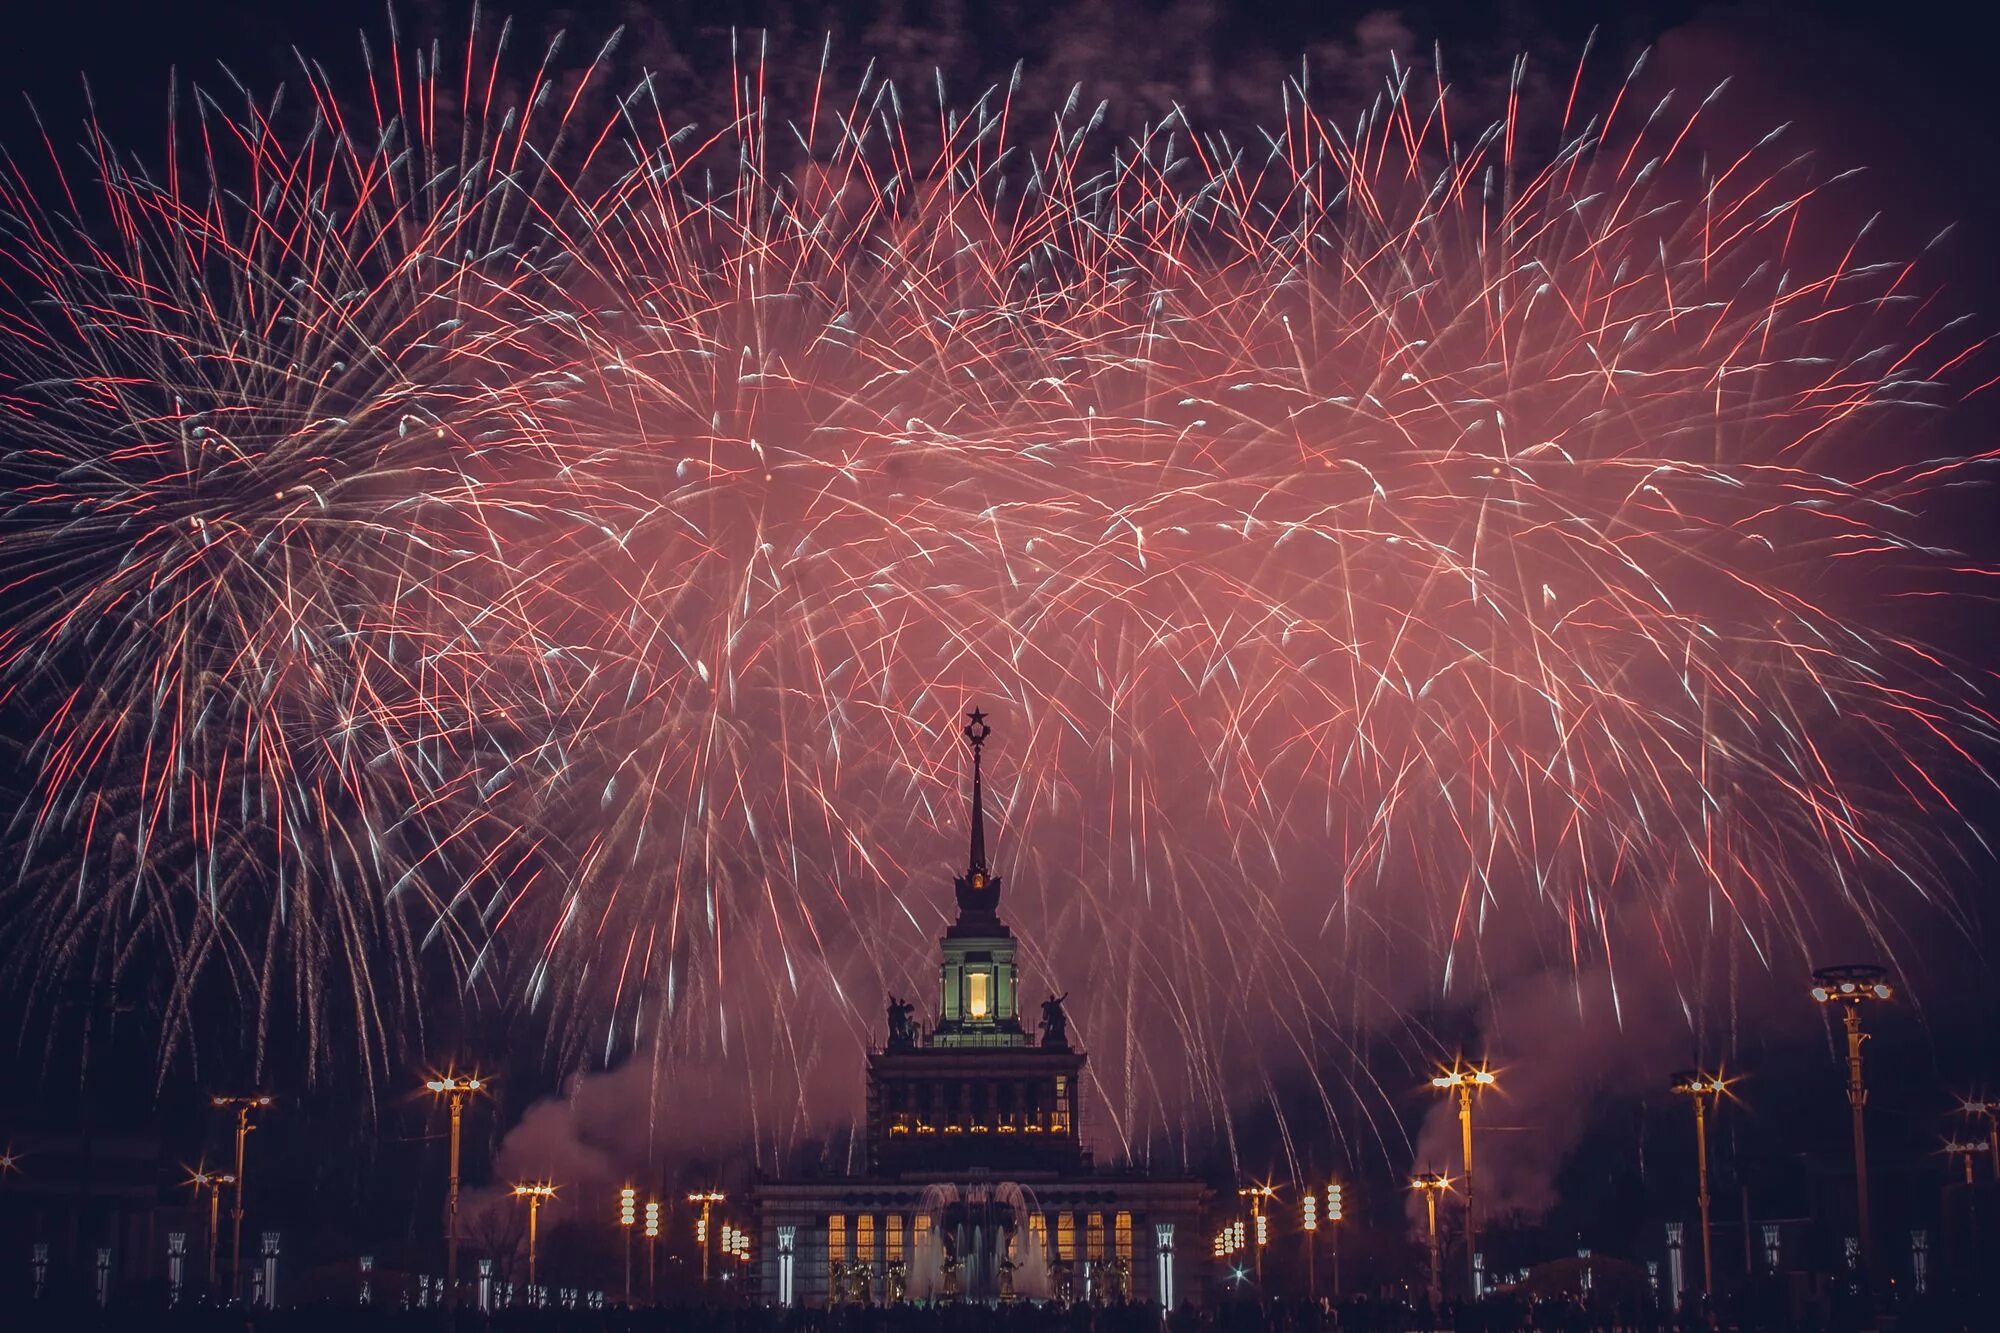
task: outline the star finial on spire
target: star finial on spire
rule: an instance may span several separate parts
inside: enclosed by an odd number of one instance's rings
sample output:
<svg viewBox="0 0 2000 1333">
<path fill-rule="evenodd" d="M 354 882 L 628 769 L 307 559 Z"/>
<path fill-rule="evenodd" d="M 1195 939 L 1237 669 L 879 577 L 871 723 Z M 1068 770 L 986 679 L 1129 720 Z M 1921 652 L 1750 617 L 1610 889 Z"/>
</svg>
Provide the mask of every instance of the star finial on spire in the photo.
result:
<svg viewBox="0 0 2000 1333">
<path fill-rule="evenodd" d="M 984 889 L 988 873 L 985 848 L 983 809 L 983 788 L 981 764 L 982 748 L 991 731 L 981 710 L 975 708 L 968 716 L 968 725 L 962 730 L 972 750 L 974 762 L 970 828 L 970 851 L 967 878 L 974 889 Z"/>
</svg>

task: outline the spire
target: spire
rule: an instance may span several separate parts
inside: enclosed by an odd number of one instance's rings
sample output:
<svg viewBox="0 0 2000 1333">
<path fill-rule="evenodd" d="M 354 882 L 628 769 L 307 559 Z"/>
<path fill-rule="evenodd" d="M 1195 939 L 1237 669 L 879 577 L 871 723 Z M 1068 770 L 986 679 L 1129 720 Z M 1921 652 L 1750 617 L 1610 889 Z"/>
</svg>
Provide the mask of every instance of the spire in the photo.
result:
<svg viewBox="0 0 2000 1333">
<path fill-rule="evenodd" d="M 983 712 L 975 709 L 969 715 L 963 734 L 972 751 L 973 773 L 970 814 L 970 844 L 967 872 L 955 881 L 959 920 L 955 929 L 979 932 L 1005 931 L 996 914 L 1001 880 L 990 871 L 986 853 L 983 794 L 982 747 L 991 733 Z"/>
<path fill-rule="evenodd" d="M 983 811 L 983 793 L 981 759 L 983 745 L 991 731 L 981 710 L 975 709 L 968 716 L 969 721 L 963 732 L 971 748 L 973 759 L 973 776 L 970 819 L 970 849 L 967 878 L 975 887 L 982 887 L 989 870 L 986 858 Z"/>
</svg>

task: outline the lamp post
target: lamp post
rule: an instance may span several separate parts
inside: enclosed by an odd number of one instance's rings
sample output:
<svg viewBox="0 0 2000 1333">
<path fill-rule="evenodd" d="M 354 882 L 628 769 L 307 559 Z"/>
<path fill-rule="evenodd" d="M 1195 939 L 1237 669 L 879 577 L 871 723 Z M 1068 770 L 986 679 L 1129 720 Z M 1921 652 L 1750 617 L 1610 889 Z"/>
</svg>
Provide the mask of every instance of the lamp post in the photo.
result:
<svg viewBox="0 0 2000 1333">
<path fill-rule="evenodd" d="M 1333 1275 L 1332 1294 L 1336 1302 L 1341 1298 L 1340 1267 L 1340 1249 L 1338 1237 L 1338 1225 L 1344 1218 L 1343 1188 L 1339 1182 L 1328 1183 L 1326 1190 L 1326 1216 L 1329 1228 L 1332 1253 Z"/>
<path fill-rule="evenodd" d="M 722 1192 L 709 1190 L 690 1193 L 687 1198 L 690 1203 L 699 1203 L 701 1210 L 697 1226 L 697 1237 L 701 1251 L 701 1283 L 705 1296 L 707 1292 L 710 1272 L 711 1240 L 711 1205 L 725 1201 L 726 1197 Z"/>
<path fill-rule="evenodd" d="M 657 1240 L 660 1233 L 660 1203 L 656 1200 L 649 1200 L 645 1206 L 644 1234 L 646 1238 L 648 1262 L 647 1267 L 649 1304 L 657 1306 Z"/>
<path fill-rule="evenodd" d="M 1475 1092 L 1496 1083 L 1495 1077 L 1487 1068 L 1457 1065 L 1430 1080 L 1434 1088 L 1456 1095 L 1462 1142 L 1463 1190 L 1466 1206 L 1465 1243 L 1469 1293 L 1474 1299 L 1479 1295 L 1476 1254 L 1476 1221 L 1474 1212 L 1472 1100 Z"/>
<path fill-rule="evenodd" d="M 1449 1180 L 1443 1173 L 1421 1173 L 1411 1179 L 1411 1187 L 1424 1193 L 1427 1208 L 1428 1224 L 1429 1300 L 1434 1307 L 1442 1303 L 1440 1252 L 1437 1218 L 1437 1202 L 1439 1193 L 1449 1188 Z"/>
<path fill-rule="evenodd" d="M 630 1186 L 621 1188 L 619 1196 L 619 1224 L 624 1240 L 624 1304 L 629 1309 L 632 1304 L 633 1233 L 637 1218 L 636 1188 Z"/>
<path fill-rule="evenodd" d="M 234 1184 L 236 1177 L 230 1174 L 209 1172 L 199 1167 L 191 1173 L 187 1183 L 195 1189 L 197 1202 L 203 1189 L 208 1190 L 209 1198 L 207 1232 L 207 1284 L 212 1294 L 218 1277 L 217 1269 L 219 1224 L 219 1190 L 222 1185 Z"/>
<path fill-rule="evenodd" d="M 1868 1094 L 1863 1079 L 1862 1047 L 1867 1037 L 1861 1026 L 1860 1012 L 1862 1004 L 1890 1000 L 1894 992 L 1886 982 L 1886 969 L 1876 965 L 1852 964 L 1823 968 L 1813 972 L 1815 984 L 1810 992 L 1816 1003 L 1841 1006 L 1847 1042 L 1847 1098 L 1851 1111 L 1853 1146 L 1856 1175 L 1857 1229 L 1862 1269 L 1865 1279 L 1872 1282 L 1874 1257 L 1869 1213 L 1864 1110 Z"/>
<path fill-rule="evenodd" d="M 1262 1280 L 1262 1261 L 1264 1249 L 1268 1242 L 1268 1222 L 1262 1210 L 1264 1201 L 1274 1198 L 1276 1192 L 1274 1186 L 1266 1185 L 1242 1188 L 1238 1190 L 1239 1197 L 1247 1197 L 1250 1201 L 1252 1224 L 1252 1240 L 1254 1278 L 1261 1298 L 1264 1290 Z"/>
<path fill-rule="evenodd" d="M 232 1251 L 230 1299 L 232 1303 L 239 1298 L 241 1281 L 241 1242 L 244 1211 L 245 1167 L 245 1141 L 252 1128 L 250 1117 L 254 1110 L 269 1108 L 274 1098 L 264 1094 L 213 1096 L 210 1103 L 217 1108 L 234 1108 L 236 1114 L 234 1187 L 232 1198 Z"/>
<path fill-rule="evenodd" d="M 1708 1160 L 1706 1148 L 1706 1113 L 1709 1100 L 1721 1096 L 1726 1090 L 1726 1082 L 1720 1078 L 1689 1070 L 1674 1074 L 1672 1084 L 1672 1092 L 1692 1098 L 1695 1114 L 1698 1168 L 1698 1200 L 1702 1246 L 1704 1294 L 1713 1298 L 1712 1246 L 1710 1220 L 1711 1198 L 1708 1179 Z"/>
<path fill-rule="evenodd" d="M 1954 1139 L 1945 1141 L 1942 1151 L 1948 1155 L 1962 1158 L 1964 1183 L 1969 1186 L 1974 1184 L 1974 1158 L 1986 1154 L 1989 1150 L 1988 1142 L 1980 1140 L 1961 1140 Z"/>
<path fill-rule="evenodd" d="M 432 1094 L 448 1097 L 450 1121 L 449 1146 L 449 1178 L 447 1212 L 447 1259 L 445 1279 L 446 1310 L 455 1310 L 458 1302 L 458 1220 L 461 1177 L 460 1161 L 462 1106 L 465 1097 L 480 1092 L 485 1085 L 477 1075 L 467 1076 L 447 1075 L 427 1082 L 426 1087 Z"/>
<path fill-rule="evenodd" d="M 1316 1192 L 1307 1189 L 1301 1199 L 1301 1229 L 1304 1236 L 1307 1258 L 1309 1299 L 1317 1303 L 1315 1240 L 1318 1227 L 1318 1197 Z"/>
<path fill-rule="evenodd" d="M 529 1207 L 528 1256 L 528 1284 L 530 1301 L 537 1303 L 538 1211 L 543 1201 L 555 1197 L 557 1186 L 545 1181 L 530 1183 L 516 1183 L 510 1191 L 514 1197 L 526 1199 Z"/>
<path fill-rule="evenodd" d="M 1987 1122 L 1988 1138 L 1988 1160 L 1996 1179 L 2000 1179 L 2000 1101 L 1984 1098 L 1966 1098 L 1961 1101 L 1959 1109 L 1961 1114 L 1968 1116 L 1983 1116 Z"/>
</svg>

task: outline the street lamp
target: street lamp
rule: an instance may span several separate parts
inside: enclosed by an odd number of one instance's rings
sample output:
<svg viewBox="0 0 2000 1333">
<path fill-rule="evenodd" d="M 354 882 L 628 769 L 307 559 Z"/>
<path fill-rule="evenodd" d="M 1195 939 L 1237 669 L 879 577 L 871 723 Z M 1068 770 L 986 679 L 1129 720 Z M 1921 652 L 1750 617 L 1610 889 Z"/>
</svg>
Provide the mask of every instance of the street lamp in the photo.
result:
<svg viewBox="0 0 2000 1333">
<path fill-rule="evenodd" d="M 1495 1083 L 1495 1076 L 1484 1066 L 1467 1066 L 1460 1064 L 1434 1077 L 1430 1082 L 1434 1088 L 1456 1095 L 1462 1140 L 1463 1189 L 1466 1205 L 1465 1241 L 1467 1258 L 1468 1291 L 1475 1299 L 1479 1295 L 1476 1250 L 1476 1222 L 1474 1210 L 1472 1101 L 1474 1093 Z"/>
<path fill-rule="evenodd" d="M 1414 1176 L 1411 1181 L 1411 1188 L 1422 1191 L 1426 1199 L 1428 1221 L 1429 1294 L 1431 1304 L 1435 1307 L 1442 1303 L 1442 1295 L 1439 1240 L 1437 1221 L 1437 1202 L 1439 1193 L 1450 1188 L 1450 1180 L 1442 1173 L 1430 1172 Z"/>
<path fill-rule="evenodd" d="M 1253 1252 L 1253 1263 L 1255 1278 L 1260 1297 L 1263 1291 L 1262 1264 L 1264 1248 L 1268 1243 L 1268 1221 L 1262 1210 L 1264 1201 L 1275 1198 L 1276 1188 L 1268 1184 L 1260 1186 L 1242 1188 L 1238 1190 L 1239 1197 L 1250 1198 L 1254 1247 Z"/>
<path fill-rule="evenodd" d="M 1954 1139 L 1945 1141 L 1941 1150 L 1947 1155 L 1961 1157 L 1963 1164 L 1964 1183 L 1969 1186 L 1974 1183 L 1974 1157 L 1986 1154 L 1989 1150 L 1988 1143 L 1982 1140 L 1961 1140 Z"/>
<path fill-rule="evenodd" d="M 1967 1116 L 1983 1116 L 1987 1122 L 1989 1162 L 1997 1178 L 2000 1178 L 2000 1102 L 1985 1098 L 1967 1098 L 1961 1100 L 1959 1112 Z"/>
<path fill-rule="evenodd" d="M 1304 1234 L 1308 1263 L 1308 1283 L 1309 1299 L 1317 1303 L 1315 1240 L 1318 1227 L 1318 1196 L 1315 1191 L 1306 1190 L 1301 1198 L 1301 1229 Z"/>
<path fill-rule="evenodd" d="M 528 1284 L 530 1302 L 539 1304 L 537 1293 L 538 1211 L 543 1201 L 555 1198 L 557 1188 L 554 1184 L 545 1182 L 515 1183 L 510 1191 L 513 1197 L 526 1199 L 529 1207 L 529 1221 Z"/>
<path fill-rule="evenodd" d="M 1340 1269 L 1340 1251 L 1337 1224 L 1344 1220 L 1343 1186 L 1336 1181 L 1326 1186 L 1326 1216 L 1329 1227 L 1333 1266 L 1333 1298 L 1338 1302 L 1341 1294 Z"/>
<path fill-rule="evenodd" d="M 721 1227 L 722 1253 L 747 1264 L 750 1257 L 749 1248 L 749 1233 L 724 1222 Z M 729 1280 L 725 1274 L 725 1281 Z"/>
<path fill-rule="evenodd" d="M 458 1220 L 460 1189 L 460 1157 L 462 1106 L 465 1097 L 480 1092 L 485 1085 L 477 1075 L 467 1076 L 447 1075 L 429 1080 L 425 1086 L 432 1094 L 446 1096 L 449 1102 L 450 1122 L 449 1149 L 449 1179 L 447 1217 L 447 1259 L 445 1285 L 447 1310 L 456 1310 L 458 1298 Z"/>
<path fill-rule="evenodd" d="M 1820 1005 L 1840 1005 L 1846 1033 L 1848 1074 L 1847 1097 L 1850 1106 L 1856 1176 L 1857 1228 L 1863 1272 L 1873 1281 L 1873 1255 L 1868 1196 L 1864 1110 L 1868 1094 L 1863 1079 L 1862 1043 L 1868 1038 L 1861 1028 L 1860 1013 L 1862 1004 L 1891 1000 L 1894 991 L 1886 982 L 1886 969 L 1876 965 L 1852 964 L 1816 969 L 1810 995 Z"/>
<path fill-rule="evenodd" d="M 230 1297 L 232 1303 L 240 1297 L 242 1223 L 244 1214 L 245 1163 L 245 1140 L 251 1129 L 250 1116 L 253 1111 L 270 1107 L 273 1103 L 273 1097 L 263 1094 L 212 1096 L 211 1103 L 214 1108 L 234 1108 L 236 1113 L 234 1186 L 232 1198 L 232 1278 Z"/>
<path fill-rule="evenodd" d="M 207 1249 L 207 1282 L 210 1292 L 214 1291 L 218 1277 L 217 1268 L 219 1221 L 219 1190 L 224 1184 L 234 1185 L 236 1178 L 233 1174 L 213 1173 L 197 1167 L 185 1183 L 195 1188 L 197 1203 L 204 1188 L 209 1194 Z"/>
<path fill-rule="evenodd" d="M 697 1225 L 697 1239 L 701 1249 L 701 1282 L 705 1295 L 708 1287 L 710 1268 L 711 1242 L 710 1214 L 712 1205 L 725 1201 L 726 1195 L 719 1191 L 709 1190 L 690 1193 L 687 1197 L 689 1202 L 700 1204 L 701 1210 Z"/>
<path fill-rule="evenodd" d="M 657 1240 L 660 1233 L 660 1203 L 656 1200 L 650 1200 L 645 1204 L 644 1217 L 644 1232 L 647 1242 L 648 1266 L 648 1284 L 649 1304 L 657 1305 Z"/>
<path fill-rule="evenodd" d="M 629 1310 L 632 1304 L 632 1270 L 633 1230 L 637 1221 L 636 1189 L 630 1186 L 621 1188 L 619 1195 L 619 1223 L 624 1240 L 624 1303 Z"/>
<path fill-rule="evenodd" d="M 1708 1101 L 1726 1093 L 1726 1080 L 1693 1070 L 1684 1070 L 1673 1075 L 1672 1088 L 1674 1093 L 1691 1097 L 1695 1113 L 1698 1164 L 1698 1200 L 1701 1229 L 1704 1287 L 1704 1293 L 1713 1299 L 1713 1283 L 1708 1160 L 1706 1149 L 1706 1114 Z"/>
</svg>

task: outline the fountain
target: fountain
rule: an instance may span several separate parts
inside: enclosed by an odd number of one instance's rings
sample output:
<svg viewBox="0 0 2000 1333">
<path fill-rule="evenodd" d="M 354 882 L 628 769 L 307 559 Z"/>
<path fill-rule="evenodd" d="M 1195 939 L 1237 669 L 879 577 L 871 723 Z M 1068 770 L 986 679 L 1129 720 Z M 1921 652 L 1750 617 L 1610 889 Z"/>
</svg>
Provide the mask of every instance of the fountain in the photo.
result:
<svg viewBox="0 0 2000 1333">
<path fill-rule="evenodd" d="M 1052 1293 L 1047 1257 L 1032 1240 L 1026 1222 L 1033 1210 L 1032 1200 L 1017 1182 L 970 1182 L 963 1186 L 937 1182 L 924 1187 L 919 1206 L 919 1223 L 908 1267 L 907 1292 L 912 1300 L 929 1302 L 1047 1300 Z"/>
<path fill-rule="evenodd" d="M 917 1226 L 909 1267 L 908 1291 L 911 1299 L 920 1302 L 935 1302 L 941 1298 L 945 1266 L 945 1219 L 950 1208 L 957 1201 L 958 1191 L 952 1184 L 931 1184 L 924 1187 L 919 1209 L 920 1220 Z"/>
<path fill-rule="evenodd" d="M 992 1186 L 994 1198 L 1008 1210 L 1010 1221 L 1007 1235 L 1009 1255 L 1012 1263 L 1011 1292 L 1017 1298 L 1044 1302 L 1052 1295 L 1045 1246 L 1037 1242 L 1026 1221 L 1036 1210 L 1032 1199 L 1020 1184 L 1009 1181 Z"/>
</svg>

